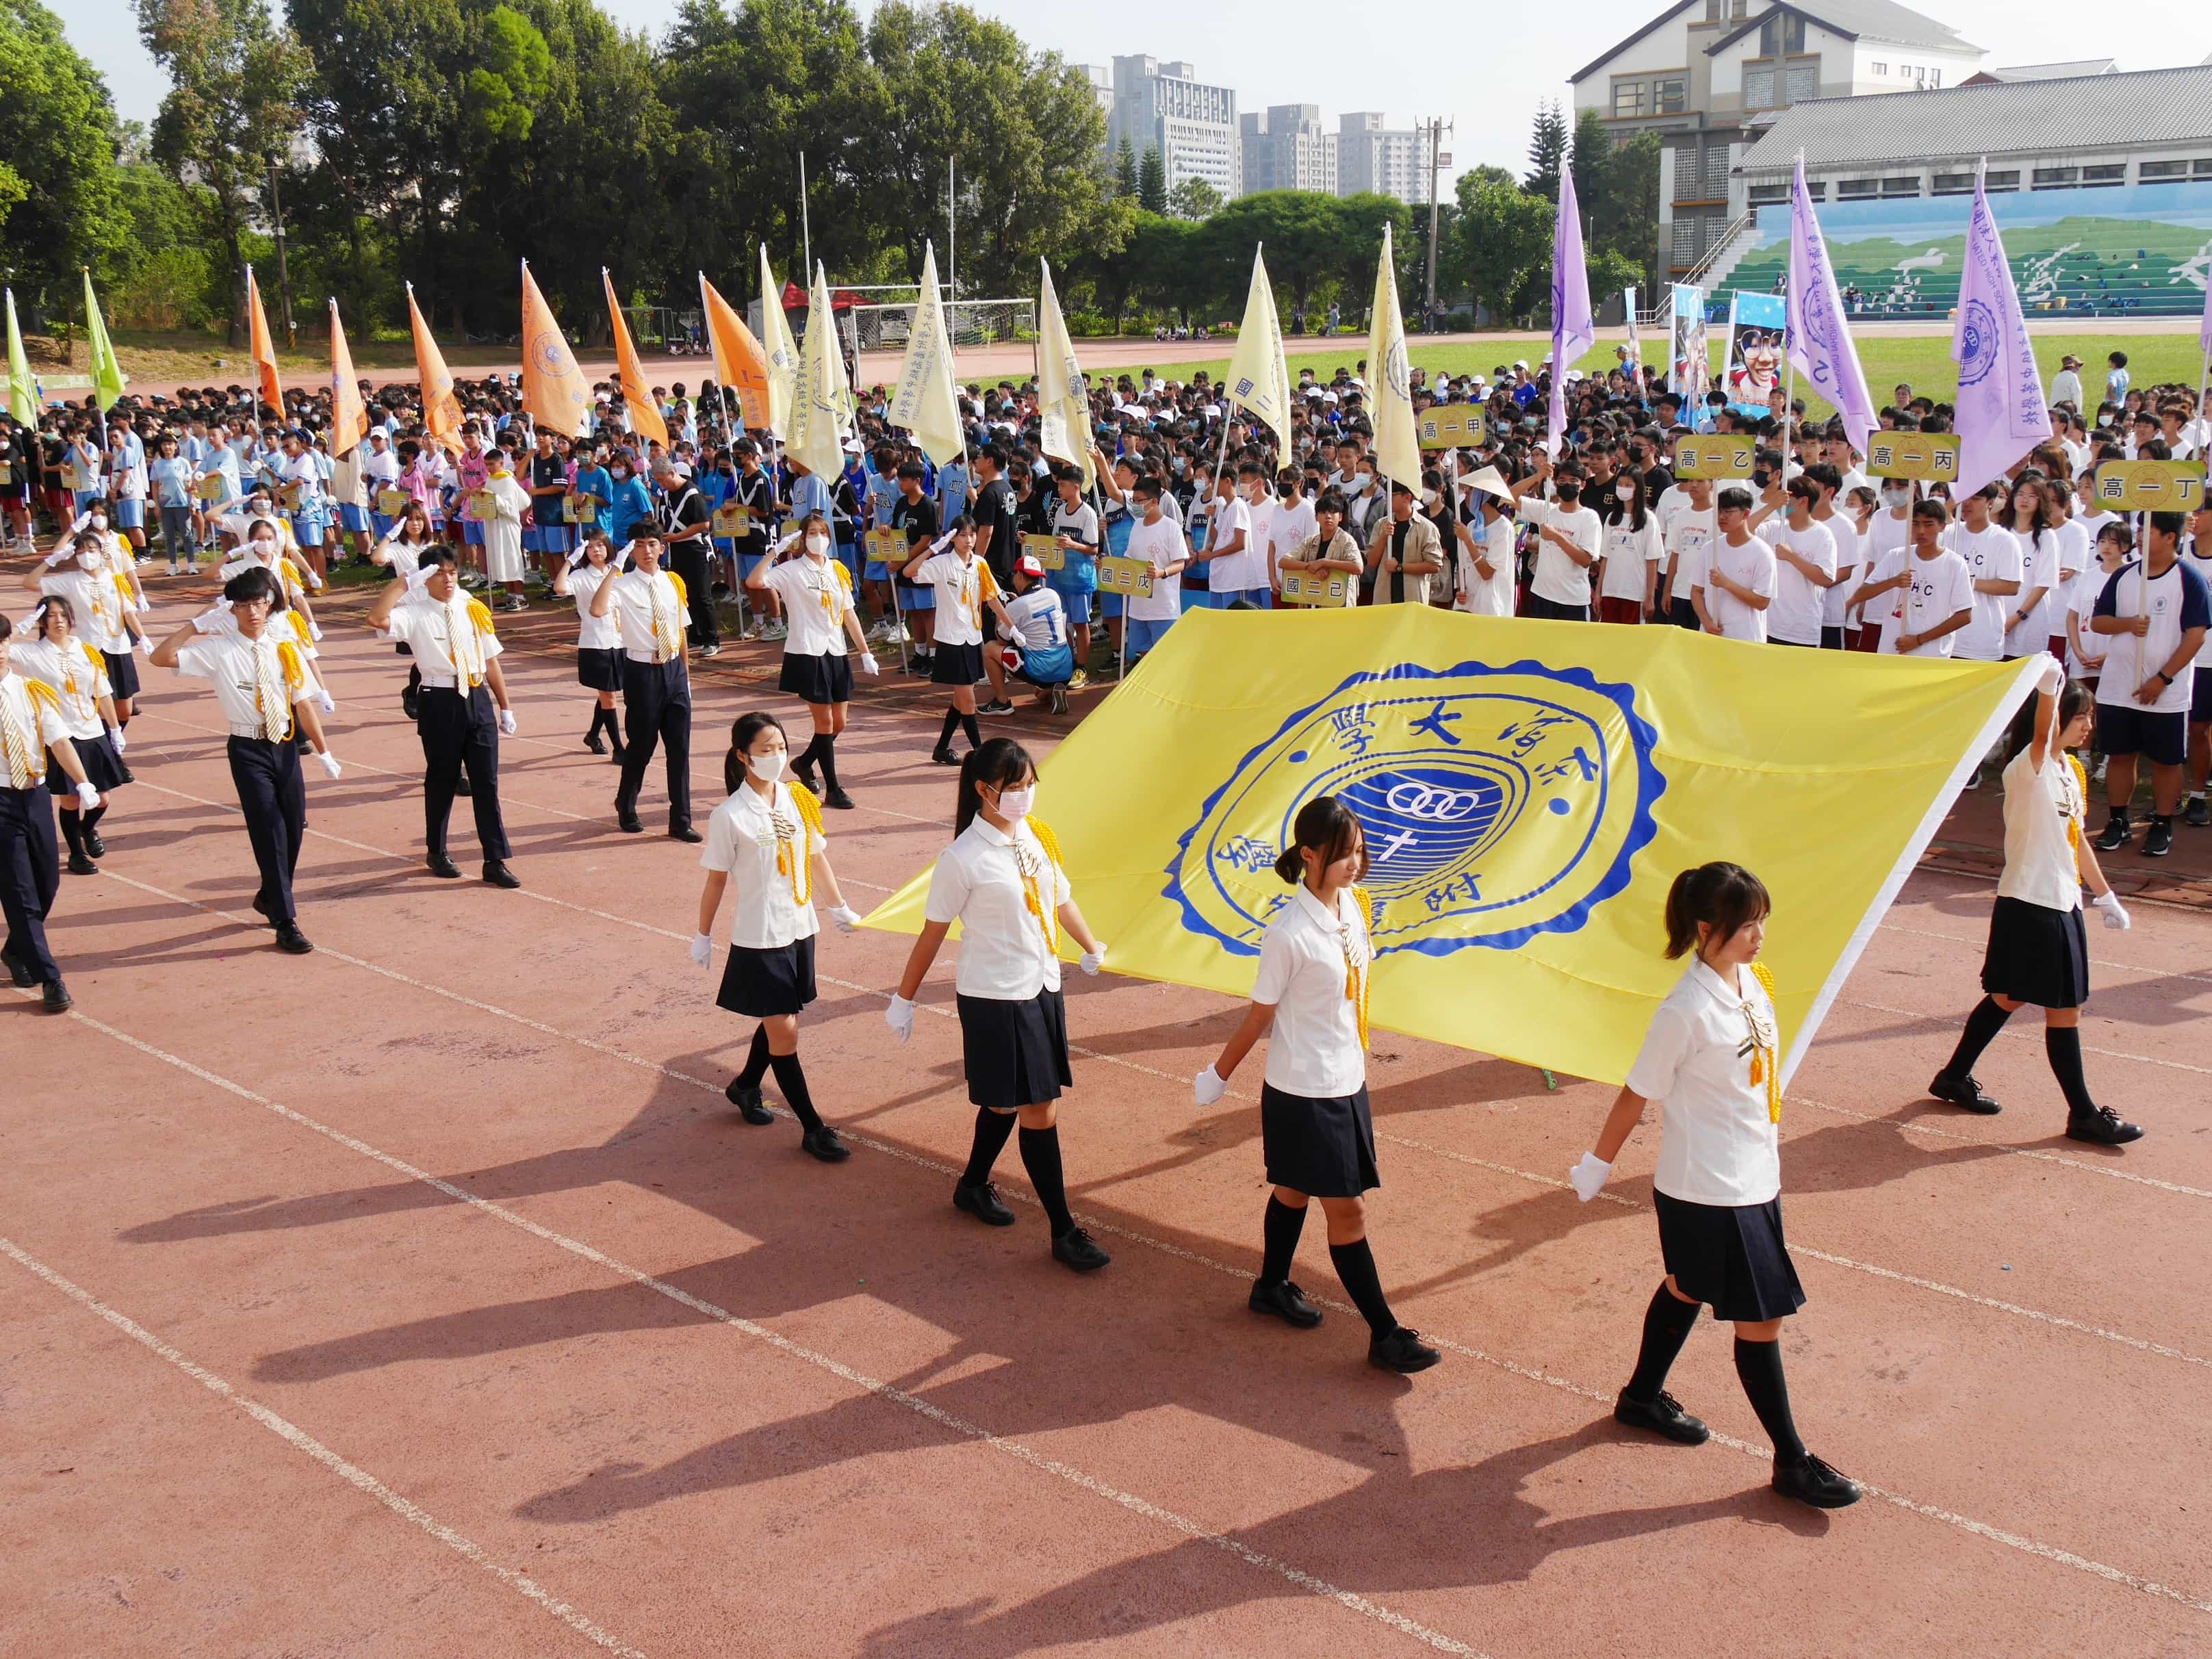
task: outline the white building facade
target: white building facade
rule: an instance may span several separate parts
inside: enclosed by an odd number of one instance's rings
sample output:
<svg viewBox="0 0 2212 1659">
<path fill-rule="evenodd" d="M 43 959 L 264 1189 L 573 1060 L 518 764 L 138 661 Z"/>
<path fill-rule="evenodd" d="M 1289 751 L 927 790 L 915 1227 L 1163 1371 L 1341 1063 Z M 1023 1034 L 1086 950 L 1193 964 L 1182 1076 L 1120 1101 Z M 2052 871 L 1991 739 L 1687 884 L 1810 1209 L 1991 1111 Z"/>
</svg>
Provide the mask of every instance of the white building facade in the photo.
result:
<svg viewBox="0 0 2212 1659">
<path fill-rule="evenodd" d="M 1431 175 L 1427 135 L 1419 129 L 1390 129 L 1382 112 L 1365 112 L 1341 115 L 1337 145 L 1338 193 L 1345 196 L 1369 192 L 1392 197 L 1404 203 L 1425 205 L 1428 203 Z"/>
<path fill-rule="evenodd" d="M 1247 112 L 1240 117 L 1243 192 L 1248 194 L 1276 190 L 1297 190 L 1335 195 L 1339 182 L 1338 136 L 1325 130 L 1316 104 L 1273 105 L 1263 112 Z"/>
<path fill-rule="evenodd" d="M 1137 55 L 1115 58 L 1112 67 L 1112 102 L 1109 126 L 1109 152 L 1116 152 L 1125 138 L 1139 158 L 1148 148 L 1160 152 L 1170 191 L 1190 178 L 1202 179 L 1226 199 L 1242 194 L 1243 176 L 1236 94 L 1232 88 L 1200 82 L 1192 64 Z"/>
</svg>

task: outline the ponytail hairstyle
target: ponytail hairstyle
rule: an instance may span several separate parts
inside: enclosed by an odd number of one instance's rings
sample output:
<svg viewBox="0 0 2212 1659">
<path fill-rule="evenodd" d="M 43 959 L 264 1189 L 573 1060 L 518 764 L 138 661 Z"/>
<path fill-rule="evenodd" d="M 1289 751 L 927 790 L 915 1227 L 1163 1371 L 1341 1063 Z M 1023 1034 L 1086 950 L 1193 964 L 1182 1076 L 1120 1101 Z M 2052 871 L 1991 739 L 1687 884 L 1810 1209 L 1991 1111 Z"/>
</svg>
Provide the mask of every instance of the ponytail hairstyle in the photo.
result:
<svg viewBox="0 0 2212 1659">
<path fill-rule="evenodd" d="M 1724 944 L 1746 925 L 1767 916 L 1771 908 L 1769 892 L 1755 875 L 1732 862 L 1715 861 L 1680 872 L 1672 883 L 1665 905 L 1666 958 L 1671 961 L 1699 951 L 1698 925 L 1705 924 L 1711 930 L 1714 944 Z"/>
<path fill-rule="evenodd" d="M 1036 767 L 1027 750 L 1019 743 L 1006 738 L 992 738 L 969 751 L 963 761 L 957 787 L 956 811 L 956 835 L 965 831 L 981 810 L 978 786 L 988 786 L 1000 792 L 1036 777 Z"/>
<path fill-rule="evenodd" d="M 748 769 L 744 757 L 762 732 L 771 727 L 782 733 L 785 729 L 772 714 L 757 710 L 739 716 L 732 724 L 730 748 L 722 764 L 725 793 L 733 795 L 747 779 Z"/>
<path fill-rule="evenodd" d="M 1364 878 L 1370 866 L 1360 823 L 1352 809 L 1339 797 L 1321 794 L 1302 805 L 1293 823 L 1291 844 L 1285 848 L 1274 864 L 1275 873 L 1287 884 L 1297 885 L 1304 880 L 1304 850 L 1315 851 L 1323 869 L 1350 854 L 1356 845 L 1359 849 L 1359 866 L 1353 877 L 1354 882 Z"/>
</svg>

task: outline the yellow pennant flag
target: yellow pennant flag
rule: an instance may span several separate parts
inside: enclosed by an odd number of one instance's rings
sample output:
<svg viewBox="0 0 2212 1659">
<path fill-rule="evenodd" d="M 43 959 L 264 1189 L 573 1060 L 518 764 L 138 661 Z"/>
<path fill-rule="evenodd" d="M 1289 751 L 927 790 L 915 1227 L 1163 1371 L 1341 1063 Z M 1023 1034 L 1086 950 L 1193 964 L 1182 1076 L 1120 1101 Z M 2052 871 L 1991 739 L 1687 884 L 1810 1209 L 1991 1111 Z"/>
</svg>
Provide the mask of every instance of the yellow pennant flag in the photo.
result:
<svg viewBox="0 0 2212 1659">
<path fill-rule="evenodd" d="M 415 298 L 410 283 L 406 285 L 414 349 L 418 372 L 424 434 L 452 453 L 459 453 L 462 414 L 451 374 Z"/>
<path fill-rule="evenodd" d="M 716 368 L 716 379 L 738 402 L 742 425 L 752 430 L 768 429 L 772 424 L 767 356 L 762 344 L 729 303 L 700 272 L 699 278 L 703 312 Z"/>
<path fill-rule="evenodd" d="M 1060 310 L 1047 261 L 1042 259 L 1036 358 L 1040 432 L 1039 447 L 1045 454 L 1079 469 L 1086 490 L 1095 483 L 1095 467 L 1091 458 L 1091 428 L 1086 385 Z"/>
<path fill-rule="evenodd" d="M 27 428 L 36 428 L 39 414 L 38 388 L 27 361 L 20 329 L 11 288 L 5 294 L 8 365 L 7 411 Z"/>
<path fill-rule="evenodd" d="M 774 282 L 764 243 L 760 246 L 760 295 L 763 314 L 762 343 L 766 356 L 769 404 L 769 429 L 780 440 L 787 440 L 791 434 L 794 391 L 799 356 L 783 306 L 781 288 Z"/>
<path fill-rule="evenodd" d="M 1377 467 L 1386 477 L 1404 482 L 1419 495 L 1423 468 L 1411 400 L 1409 362 L 1398 295 L 1391 224 L 1385 220 L 1371 308 L 1368 360 L 1370 416 L 1374 430 L 1373 449 Z"/>
<path fill-rule="evenodd" d="M 329 447 L 333 457 L 345 455 L 356 447 L 366 434 L 370 422 L 360 393 L 358 380 L 341 324 L 337 302 L 333 296 L 329 301 L 331 330 L 330 341 L 333 422 Z"/>
<path fill-rule="evenodd" d="M 260 398 L 281 418 L 284 411 L 281 380 L 271 334 L 251 264 L 246 267 L 247 307 L 251 357 L 257 368 Z"/>
<path fill-rule="evenodd" d="M 1288 460 L 1291 425 L 1289 380 L 1278 317 L 1261 249 L 1256 246 L 1244 316 L 1226 376 L 1226 394 L 1230 403 L 1240 408 L 1275 433 L 1279 459 Z"/>
<path fill-rule="evenodd" d="M 818 264 L 794 385 L 787 452 L 826 481 L 835 481 L 843 465 L 840 394 L 844 378 L 835 333 L 830 295 Z"/>
<path fill-rule="evenodd" d="M 606 267 L 602 267 L 602 276 L 609 310 L 620 386 L 632 432 L 659 441 L 665 449 L 669 442 L 665 421 L 654 401 Z"/>
<path fill-rule="evenodd" d="M 564 337 L 531 275 L 526 259 L 521 265 L 521 301 L 524 406 L 537 424 L 564 436 L 582 434 L 591 400 L 589 388 Z"/>
<path fill-rule="evenodd" d="M 88 268 L 83 270 L 84 296 L 88 352 L 92 380 L 98 408 L 105 414 L 119 399 L 128 383 L 106 331 Z"/>
<path fill-rule="evenodd" d="M 933 244 L 926 240 L 921 283 L 898 381 L 887 416 L 889 424 L 910 431 L 917 444 L 935 465 L 942 466 L 962 456 L 965 447 L 954 376 L 952 351 L 946 331 L 933 255 Z"/>
<path fill-rule="evenodd" d="M 2035 685 L 2040 659 L 2002 664 L 1778 650 L 1664 628 L 1613 629 L 1387 606 L 1295 612 L 1188 611 L 1126 683 L 1044 762 L 1035 807 L 1055 834 L 1079 901 L 1119 973 L 1247 996 L 1269 919 L 1292 895 L 1273 870 L 1301 805 L 1323 793 L 1343 799 L 1361 820 L 1370 866 L 1364 881 L 1376 957 L 1368 1000 L 1372 1024 L 1611 1084 L 1626 1078 L 1655 1010 L 1685 970 L 1663 958 L 1663 902 L 1678 872 L 1717 859 L 1741 863 L 1762 878 L 1774 900 L 1765 941 L 1785 1043 L 1785 1083 L 1875 926 L 1977 763 Z M 918 932 L 929 877 L 925 870 L 867 921 L 890 931 Z"/>
</svg>

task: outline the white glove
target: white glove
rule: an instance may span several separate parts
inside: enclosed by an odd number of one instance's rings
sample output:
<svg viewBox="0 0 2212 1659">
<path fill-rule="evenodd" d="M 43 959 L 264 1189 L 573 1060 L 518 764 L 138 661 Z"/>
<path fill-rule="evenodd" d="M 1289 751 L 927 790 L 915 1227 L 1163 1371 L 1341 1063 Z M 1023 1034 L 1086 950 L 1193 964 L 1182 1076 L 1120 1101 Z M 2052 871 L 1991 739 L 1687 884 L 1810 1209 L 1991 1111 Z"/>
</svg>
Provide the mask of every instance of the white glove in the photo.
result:
<svg viewBox="0 0 2212 1659">
<path fill-rule="evenodd" d="M 1096 950 L 1084 953 L 1079 959 L 1078 966 L 1085 975 L 1095 976 L 1099 973 L 1106 958 L 1108 947 L 1104 942 L 1101 942 Z"/>
<path fill-rule="evenodd" d="M 407 593 L 412 594 L 420 590 L 427 582 L 435 567 L 420 565 L 404 573 L 403 578 Z"/>
<path fill-rule="evenodd" d="M 2109 929 L 2126 932 L 2131 926 L 2131 919 L 2113 892 L 2109 890 L 2093 897 L 2093 905 L 2100 914 L 2105 926 Z"/>
<path fill-rule="evenodd" d="M 2063 665 L 2055 658 L 2046 655 L 2039 677 L 2038 690 L 2041 695 L 2056 696 L 2063 689 L 2066 682 L 2066 673 Z"/>
<path fill-rule="evenodd" d="M 319 623 L 311 620 L 308 624 L 309 637 L 312 642 L 319 643 L 323 635 Z"/>
<path fill-rule="evenodd" d="M 713 945 L 711 937 L 706 933 L 695 933 L 690 946 L 690 959 L 697 965 L 702 968 L 710 967 Z"/>
<path fill-rule="evenodd" d="M 502 735 L 516 735 L 519 728 L 516 718 L 511 708 L 502 708 L 499 713 L 499 728 Z"/>
<path fill-rule="evenodd" d="M 100 805 L 100 796 L 95 787 L 88 781 L 75 784 L 75 794 L 81 807 L 88 811 L 95 809 Z"/>
<path fill-rule="evenodd" d="M 127 740 L 125 727 L 118 726 L 110 729 L 108 734 L 114 750 L 119 756 L 127 750 Z"/>
<path fill-rule="evenodd" d="M 1594 1199 L 1605 1184 L 1613 1166 L 1596 1158 L 1593 1152 L 1585 1152 L 1579 1162 L 1569 1170 L 1570 1180 L 1579 1199 L 1585 1204 Z"/>
<path fill-rule="evenodd" d="M 311 591 L 319 591 L 325 585 L 322 580 L 310 568 L 304 572 L 308 587 Z"/>
<path fill-rule="evenodd" d="M 141 653 L 150 659 L 154 649 L 149 636 L 142 635 L 135 637 L 134 647 Z"/>
<path fill-rule="evenodd" d="M 915 1004 L 910 1000 L 894 994 L 885 1012 L 885 1022 L 901 1043 L 908 1042 L 912 1034 L 915 1014 Z"/>
<path fill-rule="evenodd" d="M 315 700 L 321 712 L 327 714 L 335 712 L 335 700 L 326 689 L 319 689 L 315 694 Z"/>
<path fill-rule="evenodd" d="M 317 754 L 317 759 L 328 777 L 334 780 L 342 775 L 342 766 L 334 754 L 325 750 Z"/>
<path fill-rule="evenodd" d="M 830 911 L 830 918 L 841 932 L 848 933 L 856 930 L 860 925 L 861 919 L 857 912 L 847 905 L 839 905 Z"/>
<path fill-rule="evenodd" d="M 1201 1107 L 1212 1105 L 1222 1098 L 1227 1091 L 1227 1084 L 1218 1074 L 1214 1065 L 1210 1065 L 1194 1079 L 1194 1097 L 1195 1105 Z"/>
<path fill-rule="evenodd" d="M 872 653 L 863 652 L 860 658 L 860 667 L 863 673 L 872 677 L 878 676 L 880 672 L 878 661 Z"/>
</svg>

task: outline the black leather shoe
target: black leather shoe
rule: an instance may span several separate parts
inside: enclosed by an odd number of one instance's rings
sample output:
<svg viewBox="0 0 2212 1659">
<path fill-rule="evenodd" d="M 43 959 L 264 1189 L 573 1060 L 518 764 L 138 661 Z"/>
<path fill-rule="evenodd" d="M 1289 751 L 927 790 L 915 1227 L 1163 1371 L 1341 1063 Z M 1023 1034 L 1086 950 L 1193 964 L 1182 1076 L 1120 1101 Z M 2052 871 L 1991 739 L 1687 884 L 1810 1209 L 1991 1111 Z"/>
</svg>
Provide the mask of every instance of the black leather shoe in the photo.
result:
<svg viewBox="0 0 2212 1659">
<path fill-rule="evenodd" d="M 131 783 L 136 781 L 135 773 L 126 763 L 118 758 L 116 762 L 118 779 L 121 783 Z"/>
<path fill-rule="evenodd" d="M 1295 1284 L 1286 1280 L 1272 1285 L 1255 1283 L 1248 1298 L 1248 1305 L 1253 1312 L 1274 1316 L 1297 1328 L 1312 1328 L 1322 1322 L 1323 1316 Z"/>
<path fill-rule="evenodd" d="M 264 922 L 273 925 L 276 920 L 265 898 L 258 892 L 251 901 L 251 908 L 264 919 Z"/>
<path fill-rule="evenodd" d="M 610 754 L 611 763 L 619 768 L 625 761 L 625 747 L 619 744 L 616 744 L 610 746 Z"/>
<path fill-rule="evenodd" d="M 644 828 L 641 822 L 633 815 L 617 815 L 617 827 L 622 832 L 627 834 L 642 834 Z"/>
<path fill-rule="evenodd" d="M 26 963 L 10 958 L 6 961 L 13 986 L 17 988 L 33 988 L 40 983 L 35 971 Z"/>
<path fill-rule="evenodd" d="M 957 1185 L 953 1197 L 954 1206 L 993 1226 L 1002 1227 L 1014 1224 L 1014 1213 L 998 1199 L 994 1184 L 988 1182 L 975 1186 Z"/>
<path fill-rule="evenodd" d="M 82 851 L 71 851 L 65 866 L 70 874 L 83 876 L 99 873 L 99 866 Z"/>
<path fill-rule="evenodd" d="M 1387 1335 L 1370 1340 L 1367 1363 L 1376 1368 L 1405 1375 L 1418 1373 L 1436 1364 L 1442 1358 L 1439 1352 L 1420 1342 L 1418 1333 L 1401 1324 Z"/>
<path fill-rule="evenodd" d="M 2002 1110 L 2000 1104 L 1986 1096 L 1975 1079 L 1970 1075 L 1962 1079 L 1940 1072 L 1929 1083 L 1928 1092 L 1931 1097 L 1978 1115 L 1993 1115 Z"/>
<path fill-rule="evenodd" d="M 1079 1226 L 1056 1237 L 1052 1240 L 1051 1253 L 1055 1260 L 1079 1273 L 1094 1272 L 1109 1264 L 1110 1256 L 1096 1244 L 1085 1231 Z"/>
<path fill-rule="evenodd" d="M 1684 1445 L 1703 1444 L 1710 1438 L 1710 1430 L 1704 1422 L 1687 1413 L 1673 1396 L 1662 1390 L 1648 1401 L 1637 1401 L 1623 1392 L 1617 1399 L 1614 1413 L 1615 1420 L 1625 1426 L 1647 1431 Z"/>
<path fill-rule="evenodd" d="M 522 884 L 503 861 L 494 860 L 484 862 L 482 872 L 482 879 L 485 884 L 504 890 L 519 890 Z"/>
<path fill-rule="evenodd" d="M 1856 1503 L 1863 1494 L 1859 1485 L 1808 1453 L 1802 1459 L 1788 1464 L 1777 1461 L 1771 1483 L 1775 1492 L 1814 1508 L 1826 1510 L 1841 1509 Z"/>
<path fill-rule="evenodd" d="M 762 1092 L 758 1087 L 744 1088 L 734 1077 L 726 1089 L 726 1097 L 738 1109 L 744 1122 L 757 1126 L 768 1125 L 775 1121 L 774 1115 L 763 1105 Z"/>
<path fill-rule="evenodd" d="M 856 805 L 849 794 L 840 787 L 830 791 L 823 798 L 823 805 L 835 810 L 854 810 Z"/>
<path fill-rule="evenodd" d="M 58 978 L 45 982 L 42 993 L 42 1008 L 48 1012 L 64 1012 L 73 1006 L 73 1000 L 63 981 Z"/>
<path fill-rule="evenodd" d="M 947 746 L 940 746 L 933 750 L 931 758 L 933 763 L 941 765 L 957 767 L 961 764 L 960 757 Z"/>
<path fill-rule="evenodd" d="M 686 843 L 700 843 L 703 839 L 702 834 L 687 824 L 679 828 L 672 828 L 668 832 L 670 838 Z"/>
<path fill-rule="evenodd" d="M 447 854 L 437 853 L 428 855 L 427 866 L 431 874 L 442 879 L 459 879 L 461 872 Z"/>
<path fill-rule="evenodd" d="M 83 839 L 86 850 L 94 860 L 104 857 L 107 850 L 103 838 L 94 830 L 88 830 L 83 832 Z"/>
<path fill-rule="evenodd" d="M 809 793 L 819 795 L 821 791 L 817 776 L 811 769 L 794 766 L 791 772 L 792 779 L 805 787 Z"/>
<path fill-rule="evenodd" d="M 289 954 L 301 955 L 312 952 L 313 947 L 301 932 L 295 921 L 284 921 L 277 923 L 276 930 L 276 943 L 278 948 Z"/>
<path fill-rule="evenodd" d="M 466 775 L 463 774 L 458 781 L 455 791 L 457 798 L 465 799 L 472 797 L 473 792 L 471 784 Z"/>
<path fill-rule="evenodd" d="M 802 1137 L 802 1150 L 820 1161 L 834 1164 L 847 1160 L 850 1156 L 850 1150 L 842 1141 L 833 1128 L 824 1125 L 818 1129 L 809 1132 Z"/>
<path fill-rule="evenodd" d="M 2065 1133 L 2069 1139 L 2087 1143 L 2110 1146 L 2124 1145 L 2141 1139 L 2145 1133 L 2140 1126 L 2124 1121 L 2109 1108 L 2099 1108 L 2089 1113 L 2069 1113 Z"/>
<path fill-rule="evenodd" d="M 596 755 L 605 755 L 607 751 L 606 746 L 596 729 L 586 738 L 585 745 L 588 751 Z"/>
<path fill-rule="evenodd" d="M 418 693 L 413 686 L 403 689 L 402 698 L 403 713 L 410 720 L 419 720 L 419 708 Z"/>
</svg>

